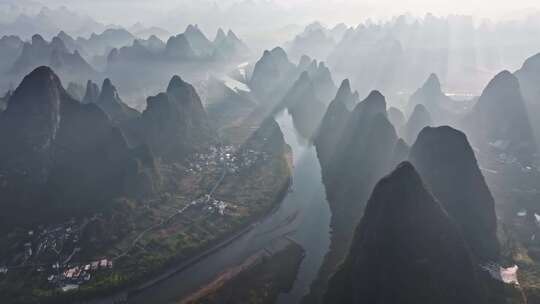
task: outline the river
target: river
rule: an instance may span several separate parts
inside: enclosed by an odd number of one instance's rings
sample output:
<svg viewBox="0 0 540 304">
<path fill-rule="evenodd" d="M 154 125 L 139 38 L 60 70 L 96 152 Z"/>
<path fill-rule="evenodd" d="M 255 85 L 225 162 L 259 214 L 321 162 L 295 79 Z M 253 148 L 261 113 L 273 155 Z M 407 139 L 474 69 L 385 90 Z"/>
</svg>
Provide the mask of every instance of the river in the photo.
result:
<svg viewBox="0 0 540 304">
<path fill-rule="evenodd" d="M 314 147 L 299 135 L 294 128 L 291 117 L 287 112 L 282 112 L 276 118 L 284 134 L 286 142 L 292 147 L 294 168 L 292 191 L 288 193 L 275 212 L 260 222 L 252 229 L 223 248 L 167 279 L 129 298 L 129 303 L 177 303 L 183 298 L 208 283 L 219 274 L 229 268 L 240 264 L 250 256 L 264 248 L 271 247 L 274 242 L 286 236 L 300 244 L 304 249 L 306 254 L 299 269 L 293 288 L 289 293 L 280 295 L 278 304 L 299 303 L 302 297 L 308 293 L 311 283 L 316 277 L 319 269 L 330 246 L 330 224 L 331 212 L 326 199 L 325 189 L 322 181 L 320 165 Z"/>
</svg>

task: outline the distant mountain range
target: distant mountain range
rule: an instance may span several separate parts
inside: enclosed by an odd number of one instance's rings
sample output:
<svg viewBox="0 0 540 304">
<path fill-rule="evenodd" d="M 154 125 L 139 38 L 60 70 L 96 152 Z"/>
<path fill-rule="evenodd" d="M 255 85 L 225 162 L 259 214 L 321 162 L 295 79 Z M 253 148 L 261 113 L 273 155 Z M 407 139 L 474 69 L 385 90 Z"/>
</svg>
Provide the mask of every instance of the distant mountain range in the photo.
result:
<svg viewBox="0 0 540 304">
<path fill-rule="evenodd" d="M 292 58 L 298 59 L 305 55 L 321 60 L 326 60 L 337 44 L 337 43 L 343 39 L 343 35 L 347 32 L 348 28 L 345 24 L 339 24 L 331 28 L 327 28 L 317 21 L 305 27 L 303 32 L 295 36 L 293 40 L 286 43 L 285 46 Z"/>
<path fill-rule="evenodd" d="M 10 89 L 26 74 L 40 65 L 46 65 L 52 67 L 61 77 L 69 82 L 78 83 L 85 83 L 88 79 L 100 81 L 108 77 L 115 77 L 121 80 L 125 79 L 125 72 L 120 66 L 128 64 L 130 69 L 135 65 L 143 65 L 145 69 L 153 69 L 157 71 L 160 67 L 154 64 L 182 64 L 194 60 L 198 62 L 240 62 L 250 56 L 250 50 L 230 29 L 226 34 L 222 29 L 218 30 L 215 39 L 211 41 L 194 25 L 187 28 L 185 33 L 171 37 L 165 42 L 155 35 L 151 35 L 147 38 L 139 38 L 125 29 L 119 28 L 106 29 L 99 34 L 92 33 L 89 38 L 79 37 L 75 38 L 64 31 L 59 31 L 49 42 L 39 34 L 33 35 L 31 40 L 26 41 L 17 36 L 5 36 L 0 39 L 0 53 L 6 54 L 0 58 L 0 74 L 6 74 L 0 81 L 0 89 L 3 93 Z M 133 26 L 136 31 L 144 26 Z M 149 81 L 150 86 L 158 85 Z"/>
<path fill-rule="evenodd" d="M 23 44 L 20 54 L 9 70 L 9 73 L 17 75 L 23 75 L 30 72 L 38 66 L 45 65 L 50 66 L 68 75 L 80 77 L 88 79 L 92 77 L 96 72 L 86 61 L 77 50 L 72 52 L 68 50 L 63 41 L 57 37 L 53 38 L 51 42 L 47 42 L 39 35 L 34 35 L 31 41 Z"/>
<path fill-rule="evenodd" d="M 33 9 L 19 8 L 19 12 L 17 13 L 17 4 L 10 4 L 14 10 L 12 14 L 18 14 L 16 17 L 0 19 L 0 36 L 9 35 L 16 35 L 26 40 L 35 34 L 39 34 L 46 39 L 52 39 L 59 31 L 64 31 L 75 37 L 88 37 L 94 33 L 100 33 L 108 29 L 118 29 L 123 28 L 119 25 L 105 24 L 96 21 L 90 16 L 78 13 L 65 7 L 60 7 L 52 9 L 37 3 Z M 145 39 L 152 35 L 164 38 L 169 37 L 170 33 L 166 30 L 156 26 L 148 27 L 139 22 L 127 28 L 134 36 Z"/>
<path fill-rule="evenodd" d="M 537 114 L 527 112 L 527 106 L 522 94 L 519 81 L 517 77 L 507 71 L 503 71 L 495 76 L 484 90 L 478 101 L 475 105 L 470 114 L 463 118 L 461 124 L 466 131 L 474 145 L 484 151 L 488 151 L 492 149 L 499 152 L 508 153 L 516 157 L 525 164 L 533 162 L 533 155 L 537 153 L 538 149 L 531 123 Z"/>
<path fill-rule="evenodd" d="M 196 25 L 189 25 L 184 33 L 170 37 L 165 43 L 153 34 L 147 39 L 142 39 L 134 40 L 132 45 L 112 49 L 109 54 L 107 59 L 108 65 L 137 64 L 141 63 L 162 62 L 172 62 L 210 60 L 222 61 L 239 60 L 245 59 L 249 57 L 249 49 L 230 29 L 226 35 L 223 30 L 219 28 L 214 40 L 210 41 Z"/>
<path fill-rule="evenodd" d="M 96 32 L 101 32 L 110 27 L 97 22 L 90 17 L 79 14 L 64 7 L 53 9 L 42 7 L 37 14 L 21 14 L 11 22 L 7 21 L 0 25 L 0 36 L 7 35 L 17 35 L 24 39 L 27 39 L 36 34 L 40 34 L 46 39 L 50 39 L 59 32 L 63 30 L 77 36 L 86 36 Z"/>
<path fill-rule="evenodd" d="M 504 69 L 514 70 L 519 68 L 524 59 L 540 50 L 540 43 L 528 39 L 528 33 L 539 33 L 537 27 L 538 15 L 532 15 L 527 21 L 501 22 L 485 21 L 479 24 L 470 16 L 454 16 L 440 17 L 429 14 L 419 18 L 408 15 L 402 15 L 385 22 L 365 22 L 353 27 L 338 25 L 334 27 L 326 27 L 318 23 L 309 24 L 295 39 L 284 44 L 292 59 L 296 59 L 305 53 L 326 62 L 333 72 L 346 77 L 356 84 L 361 95 L 368 94 L 371 89 L 380 89 L 390 98 L 394 98 L 397 93 L 412 93 L 420 82 L 426 80 L 431 73 L 436 73 L 449 91 L 456 92 L 471 92 L 478 95 L 493 75 Z"/>
<path fill-rule="evenodd" d="M 301 76 L 305 72 L 313 83 L 312 92 L 323 104 L 328 104 L 335 93 L 337 89 L 330 71 L 323 61 L 319 62 L 317 60 L 305 55 L 301 57 L 297 64 L 292 62 L 283 48 L 277 47 L 273 49 L 264 51 L 263 55 L 255 64 L 247 83 L 256 97 L 263 103 L 270 107 L 278 106 L 281 109 L 295 102 L 290 100 L 291 96 L 287 97 L 288 91 L 294 89 L 295 83 Z"/>
</svg>

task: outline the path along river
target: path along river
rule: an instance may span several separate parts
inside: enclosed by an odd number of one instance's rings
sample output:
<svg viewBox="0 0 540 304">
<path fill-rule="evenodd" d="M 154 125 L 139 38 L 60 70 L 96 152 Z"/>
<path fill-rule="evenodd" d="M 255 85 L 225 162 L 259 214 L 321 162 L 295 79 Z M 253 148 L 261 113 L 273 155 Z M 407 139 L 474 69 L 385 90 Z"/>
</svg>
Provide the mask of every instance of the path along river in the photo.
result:
<svg viewBox="0 0 540 304">
<path fill-rule="evenodd" d="M 320 165 L 316 153 L 315 148 L 299 135 L 294 128 L 291 117 L 286 111 L 276 117 L 287 142 L 292 147 L 294 168 L 292 191 L 288 193 L 276 211 L 255 225 L 250 231 L 235 239 L 231 243 L 163 281 L 129 297 L 129 303 L 177 303 L 183 298 L 208 283 L 219 274 L 229 268 L 240 264 L 250 256 L 261 250 L 272 246 L 274 242 L 287 237 L 299 243 L 305 250 L 305 257 L 301 265 L 293 288 L 289 293 L 280 295 L 278 300 L 279 304 L 299 303 L 302 297 L 309 292 L 309 287 L 316 276 L 330 245 L 330 221 L 331 213 L 326 198 L 325 189 L 322 181 Z"/>
</svg>

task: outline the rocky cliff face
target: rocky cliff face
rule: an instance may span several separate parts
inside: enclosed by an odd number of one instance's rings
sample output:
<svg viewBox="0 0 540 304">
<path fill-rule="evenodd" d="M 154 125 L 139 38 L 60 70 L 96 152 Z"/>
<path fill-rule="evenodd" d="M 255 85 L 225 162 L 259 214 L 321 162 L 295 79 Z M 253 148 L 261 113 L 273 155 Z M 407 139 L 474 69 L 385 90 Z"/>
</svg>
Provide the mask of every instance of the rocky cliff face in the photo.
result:
<svg viewBox="0 0 540 304">
<path fill-rule="evenodd" d="M 262 122 L 260 126 L 246 141 L 240 148 L 242 150 L 248 150 L 263 151 L 273 158 L 283 158 L 290 152 L 290 148 L 285 141 L 284 136 L 278 123 L 272 118 L 267 118 Z"/>
<path fill-rule="evenodd" d="M 414 110 L 409 119 L 404 127 L 404 131 L 402 133 L 404 134 L 406 141 L 410 144 L 414 143 L 420 131 L 424 128 L 433 124 L 430 112 L 427 109 L 423 104 L 417 104 L 414 109 Z"/>
<path fill-rule="evenodd" d="M 219 44 L 224 41 L 227 37 L 223 29 L 222 28 L 218 28 L 216 35 L 213 41 L 214 44 Z"/>
<path fill-rule="evenodd" d="M 79 101 L 81 101 L 82 100 L 85 93 L 85 87 L 78 83 L 73 82 L 69 82 L 69 83 L 66 90 L 69 94 L 70 96 Z"/>
<path fill-rule="evenodd" d="M 82 47 L 76 42 L 76 40 L 64 31 L 60 31 L 56 37 L 57 37 L 62 40 L 62 41 L 66 47 L 70 52 L 74 52 L 77 51 L 81 53 L 85 53 Z"/>
<path fill-rule="evenodd" d="M 110 79 L 105 79 L 103 83 L 101 91 L 96 103 L 109 117 L 114 123 L 119 124 L 138 117 L 140 114 L 138 111 L 130 107 L 123 102 L 120 97 L 115 86 L 111 83 Z M 90 90 L 94 91 L 94 88 L 90 88 Z M 95 92 L 91 92 L 88 94 L 92 94 Z"/>
<path fill-rule="evenodd" d="M 284 50 L 278 47 L 270 51 L 265 51 L 262 57 L 255 65 L 249 84 L 250 87 L 257 96 L 263 101 L 270 102 L 270 103 L 279 102 L 284 95 L 283 90 L 287 90 L 295 79 L 295 65 L 290 62 Z"/>
<path fill-rule="evenodd" d="M 352 103 L 356 104 L 358 101 L 356 95 L 351 90 L 350 84 L 349 80 L 344 80 L 341 85 L 334 99 L 329 105 L 325 114 L 322 119 L 320 127 L 314 140 L 321 166 L 326 167 L 331 161 L 337 151 L 337 145 L 341 137 L 350 114 L 347 105 Z"/>
<path fill-rule="evenodd" d="M 154 35 L 150 35 L 147 40 L 143 39 L 139 39 L 135 40 L 137 41 L 143 46 L 147 48 L 150 52 L 154 53 L 158 53 L 164 50 L 166 45 L 161 39 Z"/>
<path fill-rule="evenodd" d="M 197 25 L 188 25 L 184 33 L 185 36 L 194 51 L 198 56 L 205 57 L 210 56 L 212 52 L 213 48 L 213 44 L 204 34 L 198 27 Z"/>
<path fill-rule="evenodd" d="M 353 112 L 338 146 L 338 151 L 326 175 L 330 190 L 327 192 L 329 197 L 334 197 L 338 200 L 342 198 L 353 197 L 360 200 L 366 199 L 375 183 L 390 170 L 390 165 L 393 158 L 393 151 L 398 138 L 394 128 L 385 116 L 385 112 L 378 112 L 366 104 L 366 108 L 358 116 Z"/>
<path fill-rule="evenodd" d="M 249 49 L 245 43 L 239 39 L 237 35 L 230 30 L 226 34 L 220 29 L 214 41 L 210 41 L 198 27 L 197 25 L 189 25 L 184 32 L 178 35 L 170 37 L 165 43 L 153 35 L 146 39 L 134 39 L 132 43 L 123 45 L 115 48 L 110 51 L 107 59 L 107 63 L 110 67 L 121 64 L 132 65 L 148 64 L 152 65 L 167 63 L 175 64 L 187 61 L 215 62 L 215 61 L 231 63 L 246 59 L 249 54 Z"/>
<path fill-rule="evenodd" d="M 77 50 L 72 53 L 64 53 L 61 51 L 53 51 L 50 58 L 50 66 L 56 69 L 60 70 L 69 75 L 80 75 L 82 78 L 86 75 L 93 75 L 95 72 L 93 68 L 85 60 Z"/>
<path fill-rule="evenodd" d="M 69 96 L 63 96 L 63 91 L 60 86 L 60 81 L 57 76 L 53 74 L 51 70 L 43 67 L 37 69 L 25 78 L 14 93 L 10 101 L 10 105 L 1 116 L 2 131 L 2 140 L 6 148 L 2 150 L 2 166 L 3 170 L 16 171 L 38 181 L 43 182 L 48 178 L 50 166 L 52 165 L 52 157 L 53 143 L 56 138 L 61 119 L 60 107 L 63 99 Z"/>
<path fill-rule="evenodd" d="M 497 223 L 494 200 L 479 168 L 473 151 L 465 135 L 460 131 L 447 127 L 432 128 L 428 127 L 421 131 L 411 150 L 410 160 L 417 169 L 428 188 L 456 222 L 460 228 L 475 257 L 481 262 L 497 261 L 499 257 L 499 246 L 496 234 L 497 228 Z"/>
<path fill-rule="evenodd" d="M 326 109 L 325 105 L 316 95 L 316 90 L 308 72 L 303 72 L 298 80 L 294 83 L 292 87 L 285 96 L 282 102 L 283 107 L 287 108 L 292 117 L 297 130 L 304 138 L 311 139 L 318 128 Z"/>
<path fill-rule="evenodd" d="M 313 84 L 316 97 L 325 104 L 329 103 L 335 95 L 337 88 L 335 84 L 330 71 L 323 62 L 319 62 L 307 56 L 302 56 L 297 66 L 291 62 L 286 52 L 282 48 L 278 47 L 269 51 L 265 51 L 262 56 L 255 65 L 250 79 L 248 83 L 252 91 L 259 100 L 270 107 L 274 107 L 284 98 L 285 94 L 289 91 L 296 80 L 300 77 L 302 73 L 307 72 Z"/>
<path fill-rule="evenodd" d="M 86 88 L 86 91 L 82 100 L 82 103 L 88 104 L 89 103 L 97 103 L 98 100 L 100 95 L 100 90 L 98 85 L 90 80 L 88 80 Z"/>
<path fill-rule="evenodd" d="M 233 89 L 223 81 L 214 77 L 210 77 L 203 85 L 202 90 L 198 90 L 205 104 L 209 119 L 213 126 L 217 129 L 229 126 L 239 119 L 248 115 L 256 106 L 256 104 L 249 95 L 241 91 Z"/>
<path fill-rule="evenodd" d="M 354 231 L 362 216 L 368 198 L 376 182 L 391 170 L 392 162 L 399 157 L 396 146 L 398 138 L 394 128 L 386 116 L 386 102 L 384 96 L 375 90 L 364 100 L 356 105 L 352 112 L 348 112 L 347 107 L 338 100 L 357 99 L 357 94 L 351 92 L 347 80 L 339 90 L 338 96 L 330 105 L 315 142 L 321 164 L 323 180 L 332 212 L 331 224 L 333 231 L 330 249 L 320 270 L 318 279 L 312 285 L 310 295 L 304 299 L 302 303 L 321 303 L 329 278 L 346 256 L 352 241 Z"/>
<path fill-rule="evenodd" d="M 526 60 L 521 69 L 514 73 L 519 80 L 521 91 L 525 101 L 530 118 L 538 117 L 540 114 L 540 88 L 537 83 L 540 83 L 540 54 L 536 54 Z M 530 119 L 531 126 L 532 126 L 537 144 L 540 143 L 540 119 Z"/>
<path fill-rule="evenodd" d="M 174 76 L 171 80 L 166 91 L 155 96 L 148 98 L 147 107 L 137 124 L 142 141 L 148 144 L 156 155 L 170 161 L 175 161 L 182 160 L 191 153 L 207 147 L 209 143 L 215 141 L 215 134 L 211 127 L 201 101 L 193 86 L 183 81 L 180 77 Z"/>
<path fill-rule="evenodd" d="M 536 85 L 540 79 L 540 54 L 536 54 L 525 61 L 520 69 L 514 73 L 519 80 L 521 90 L 524 98 L 528 103 L 532 104 L 536 104 L 540 103 L 540 88 Z"/>
<path fill-rule="evenodd" d="M 213 57 L 220 59 L 234 59 L 238 59 L 247 58 L 250 53 L 249 47 L 241 40 L 238 37 L 232 30 L 229 30 L 225 36 L 225 34 L 222 29 L 219 29 L 215 39 L 213 42 Z"/>
<path fill-rule="evenodd" d="M 170 37 L 166 44 L 165 51 L 165 56 L 170 59 L 192 59 L 196 57 L 196 53 L 192 47 L 184 34 L 180 34 L 176 36 Z"/>
<path fill-rule="evenodd" d="M 144 41 L 140 40 L 135 40 L 131 46 L 125 46 L 119 49 L 113 49 L 109 54 L 107 60 L 107 64 L 111 66 L 118 64 L 122 62 L 128 63 L 130 62 L 134 63 L 136 62 L 141 63 L 150 61 L 158 59 L 157 55 L 165 49 L 165 46 L 164 46 L 158 50 L 153 49 L 154 46 L 150 45 L 151 42 Z"/>
<path fill-rule="evenodd" d="M 19 38 L 21 37 L 10 35 L 12 36 L 4 36 L 0 38 L 0 53 L 2 54 L 2 58 L 0 58 L 0 71 L 3 73 L 7 72 L 13 65 L 20 54 L 23 48 L 24 42 Z"/>
<path fill-rule="evenodd" d="M 337 88 L 332 77 L 330 70 L 326 66 L 324 62 L 320 62 L 307 56 L 302 56 L 298 65 L 297 70 L 302 73 L 307 72 L 314 85 L 316 95 L 323 103 L 328 104 L 333 98 L 337 92 Z"/>
<path fill-rule="evenodd" d="M 405 116 L 402 111 L 394 107 L 390 107 L 387 111 L 389 120 L 396 129 L 397 131 L 401 132 L 406 122 L 406 120 Z"/>
<path fill-rule="evenodd" d="M 532 129 L 518 79 L 508 71 L 503 71 L 493 78 L 483 92 L 471 113 L 462 121 L 463 129 L 467 131 L 472 143 L 482 151 L 487 151 L 492 149 L 516 156 L 520 160 L 526 163 L 531 161 L 533 155 L 538 150 L 535 142 Z"/>
<path fill-rule="evenodd" d="M 134 170 L 138 165 L 152 163 L 147 161 L 141 162 L 141 158 L 152 159 L 152 155 L 142 155 L 145 153 L 134 153 L 129 149 L 123 136 L 112 124 L 105 113 L 94 104 L 82 104 L 71 97 L 64 89 L 55 73 L 49 67 L 40 67 L 27 76 L 15 91 L 6 110 L 0 117 L 0 141 L 4 147 L 0 153 L 0 167 L 2 179 L 0 195 L 8 199 L 2 201 L 1 207 L 7 224 L 17 220 L 24 224 L 48 216 L 54 217 L 72 215 L 97 208 L 118 196 L 131 194 L 126 190 L 126 182 L 138 180 L 138 175 L 146 166 Z M 44 211 L 40 214 L 34 214 L 33 207 Z M 148 168 L 151 173 L 156 168 Z"/>
<path fill-rule="evenodd" d="M 390 166 L 391 168 L 396 166 L 402 162 L 407 160 L 409 156 L 410 151 L 410 147 L 401 137 L 396 143 L 394 147 L 393 152 L 392 162 Z"/>
<path fill-rule="evenodd" d="M 45 65 L 50 63 L 50 59 L 53 52 L 54 51 L 65 53 L 69 53 L 63 42 L 59 39 L 49 42 L 45 41 L 41 35 L 34 35 L 30 42 L 24 43 L 22 51 L 18 58 L 11 69 L 12 73 L 21 73 L 40 65 Z"/>
<path fill-rule="evenodd" d="M 124 29 L 120 28 L 121 29 L 105 29 L 102 33 L 98 34 L 94 33 L 87 39 L 86 38 L 78 37 L 76 41 L 78 45 L 82 47 L 87 53 L 94 55 L 104 55 L 109 51 L 114 48 L 119 48 L 123 46 L 131 44 L 135 38 L 131 33 Z"/>
<path fill-rule="evenodd" d="M 386 116 L 386 103 L 385 98 L 379 91 L 372 91 L 365 99 L 356 106 L 349 116 L 341 134 L 334 134 L 331 136 L 341 136 L 336 146 L 337 150 L 333 157 L 328 174 L 331 180 L 339 181 L 344 181 L 352 177 L 354 181 L 360 175 L 364 176 L 369 175 L 377 176 L 373 180 L 370 178 L 362 179 L 365 185 L 376 182 L 379 178 L 387 172 L 379 172 L 384 170 L 379 166 L 387 166 L 390 158 L 394 145 L 397 140 L 397 135 L 394 128 L 389 122 Z M 361 171 L 354 168 L 363 168 Z"/>
<path fill-rule="evenodd" d="M 332 278 L 325 299 L 325 303 L 393 303 L 468 303 L 472 304 L 486 303 L 478 277 L 466 244 L 458 228 L 442 207 L 425 187 L 419 175 L 410 163 L 402 163 L 397 169 L 378 183 L 374 189 L 361 222 L 357 229 L 349 254 L 341 268 Z"/>
<path fill-rule="evenodd" d="M 11 97 L 12 93 L 13 92 L 9 91 L 2 97 L 0 97 L 0 113 L 6 110 L 9 100 Z"/>
<path fill-rule="evenodd" d="M 412 113 L 415 107 L 420 104 L 425 106 L 429 113 L 431 113 L 433 121 L 438 124 L 447 124 L 452 122 L 453 118 L 450 112 L 447 110 L 453 102 L 450 98 L 445 95 L 441 88 L 441 85 L 438 76 L 435 74 L 431 74 L 421 88 L 420 88 L 413 94 L 409 100 L 408 109 L 409 113 Z"/>
<path fill-rule="evenodd" d="M 31 41 L 23 45 L 22 51 L 11 69 L 11 73 L 18 75 L 23 75 L 42 65 L 47 65 L 71 76 L 89 77 L 95 73 L 94 69 L 82 58 L 78 51 L 70 52 L 60 38 L 54 37 L 51 42 L 47 42 L 39 35 L 34 35 Z"/>
<path fill-rule="evenodd" d="M 290 52 L 293 57 L 297 58 L 305 54 L 318 58 L 327 58 L 339 39 L 335 41 L 332 36 L 331 32 L 318 23 L 313 23 L 315 24 L 308 25 L 302 33 L 298 35 L 291 41 L 286 44 L 288 52 Z"/>
</svg>

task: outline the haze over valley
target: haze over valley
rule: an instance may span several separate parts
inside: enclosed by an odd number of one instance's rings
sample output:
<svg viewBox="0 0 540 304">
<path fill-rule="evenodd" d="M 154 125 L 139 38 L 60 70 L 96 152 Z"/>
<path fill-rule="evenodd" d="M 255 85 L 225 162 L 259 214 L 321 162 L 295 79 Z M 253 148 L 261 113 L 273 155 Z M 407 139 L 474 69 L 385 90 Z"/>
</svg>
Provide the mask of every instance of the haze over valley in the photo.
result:
<svg viewBox="0 0 540 304">
<path fill-rule="evenodd" d="M 540 39 L 540 5 L 535 1 L 385 1 L 321 0 L 126 1 L 0 0 L 0 297 L 2 303 L 113 303 L 420 304 L 440 303 L 495 304 L 540 304 Z"/>
</svg>

